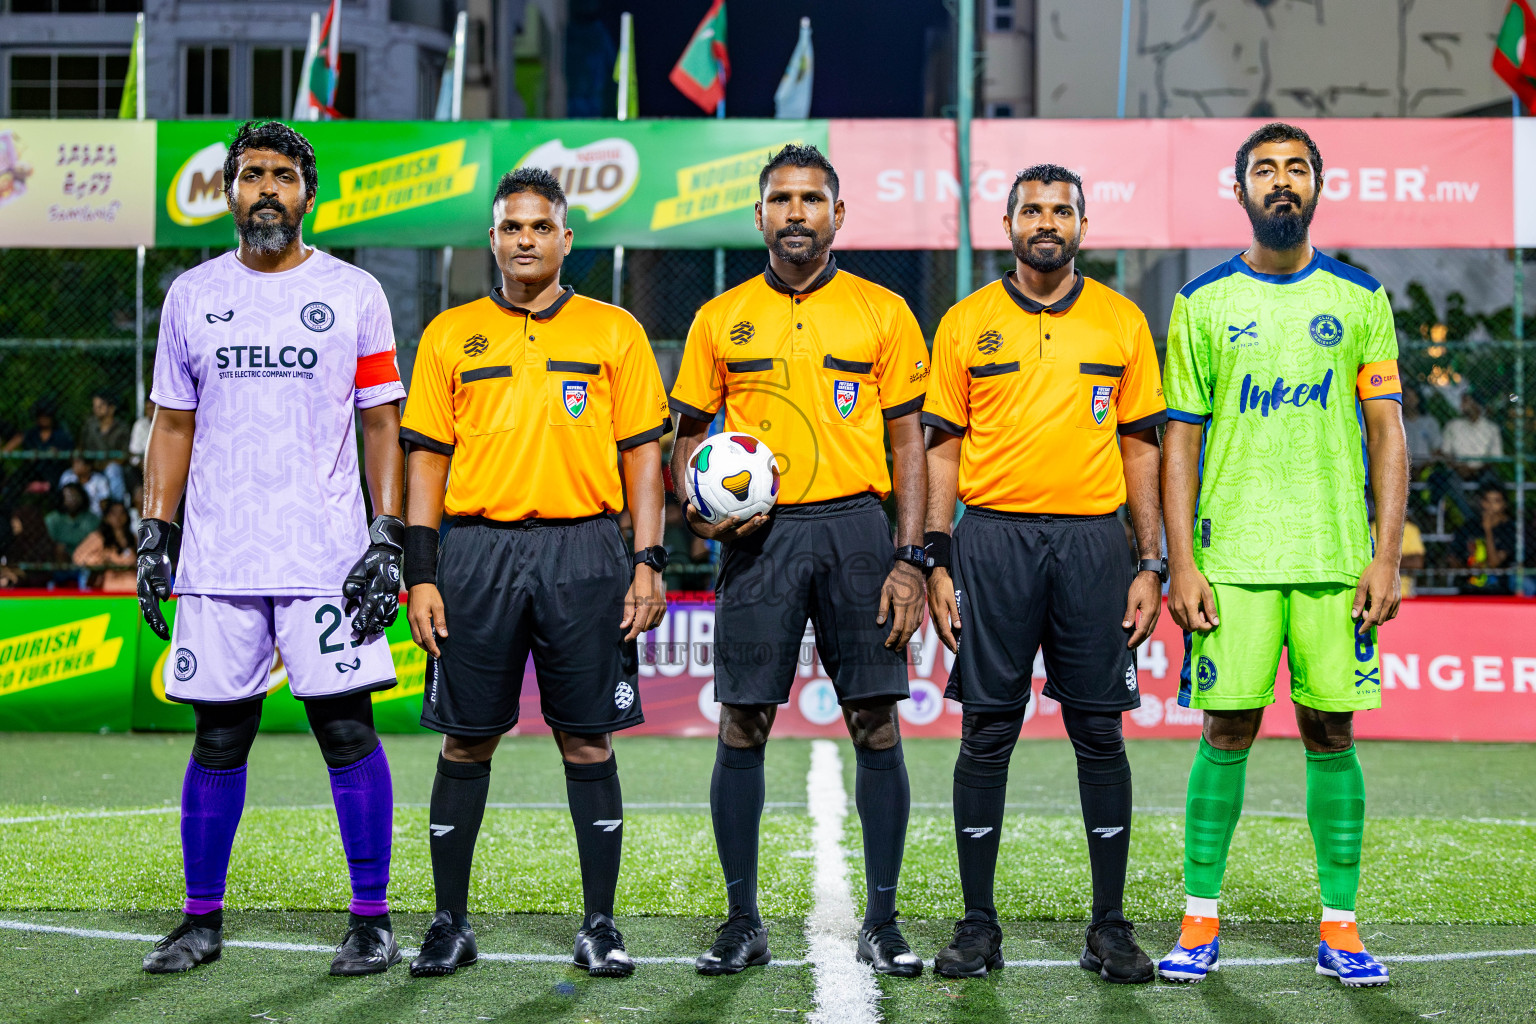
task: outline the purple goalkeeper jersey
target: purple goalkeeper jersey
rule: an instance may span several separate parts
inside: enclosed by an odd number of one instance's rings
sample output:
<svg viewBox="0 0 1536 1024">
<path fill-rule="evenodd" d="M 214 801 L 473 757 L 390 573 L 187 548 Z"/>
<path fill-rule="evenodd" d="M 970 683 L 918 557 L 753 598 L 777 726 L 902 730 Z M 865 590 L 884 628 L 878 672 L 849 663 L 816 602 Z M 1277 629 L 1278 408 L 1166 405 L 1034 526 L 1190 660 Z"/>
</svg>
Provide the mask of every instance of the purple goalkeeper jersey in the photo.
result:
<svg viewBox="0 0 1536 1024">
<path fill-rule="evenodd" d="M 339 596 L 346 574 L 368 545 L 356 447 L 353 410 L 398 401 L 406 395 L 394 360 L 394 340 L 387 300 L 378 282 L 364 271 L 315 249 L 301 265 L 278 274 L 251 271 L 230 252 L 181 274 L 170 286 L 162 308 L 151 398 L 160 407 L 197 412 L 175 589 L 181 594 Z"/>
</svg>

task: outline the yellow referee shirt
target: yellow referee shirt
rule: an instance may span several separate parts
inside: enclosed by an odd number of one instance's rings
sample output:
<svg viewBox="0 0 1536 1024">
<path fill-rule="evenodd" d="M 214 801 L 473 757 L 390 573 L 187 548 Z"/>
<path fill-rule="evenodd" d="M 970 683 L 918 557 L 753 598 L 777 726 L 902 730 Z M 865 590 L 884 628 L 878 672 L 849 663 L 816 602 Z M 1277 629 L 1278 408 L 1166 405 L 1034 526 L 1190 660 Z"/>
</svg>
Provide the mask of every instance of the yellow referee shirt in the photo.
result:
<svg viewBox="0 0 1536 1024">
<path fill-rule="evenodd" d="M 1156 353 L 1146 319 L 1133 302 L 1104 286 L 1079 275 L 1070 293 L 1046 307 L 1022 294 L 1008 276 L 980 289 L 949 309 L 935 336 L 932 373 L 923 414 L 923 424 L 963 436 L 957 495 L 967 504 L 1012 512 L 1089 515 L 1113 513 L 1127 494 L 1117 436 L 1159 425 L 1167 419 Z"/>
<path fill-rule="evenodd" d="M 420 342 L 400 432 L 401 441 L 453 457 L 444 508 L 448 515 L 469 515 L 504 521 L 532 518 L 577 518 L 624 508 L 617 452 L 660 438 L 670 427 L 666 397 L 654 355 L 639 323 L 623 309 L 579 295 L 567 286 L 559 299 L 543 310 L 531 311 L 506 302 L 498 289 L 485 298 L 445 311 L 431 321 Z"/>
<path fill-rule="evenodd" d="M 695 317 L 671 397 L 672 410 L 708 422 L 724 405 L 726 429 L 756 435 L 776 455 L 781 474 L 780 504 L 806 503 L 872 492 L 884 498 L 892 488 L 885 456 L 883 420 L 917 412 L 922 406 L 928 372 L 928 352 L 915 318 L 901 296 L 838 269 L 833 261 L 803 292 L 793 292 L 771 269 L 707 302 Z"/>
</svg>

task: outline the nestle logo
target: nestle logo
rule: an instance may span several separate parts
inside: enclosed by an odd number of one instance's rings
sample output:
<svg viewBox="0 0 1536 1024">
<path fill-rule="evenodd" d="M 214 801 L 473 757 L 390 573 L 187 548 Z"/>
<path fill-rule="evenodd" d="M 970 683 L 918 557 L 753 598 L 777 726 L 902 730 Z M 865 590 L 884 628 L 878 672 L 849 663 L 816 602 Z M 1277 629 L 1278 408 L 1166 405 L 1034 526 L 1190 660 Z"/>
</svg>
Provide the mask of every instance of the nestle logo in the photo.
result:
<svg viewBox="0 0 1536 1024">
<path fill-rule="evenodd" d="M 463 350 L 465 354 L 472 357 L 476 357 L 483 354 L 487 351 L 489 344 L 488 339 L 484 336 L 480 334 L 475 334 L 465 341 L 463 346 Z"/>
<path fill-rule="evenodd" d="M 743 345 L 749 342 L 755 334 L 755 326 L 747 321 L 741 321 L 733 326 L 730 333 L 730 338 L 735 345 Z"/>
<path fill-rule="evenodd" d="M 992 355 L 998 352 L 1002 344 L 1003 338 L 1000 332 L 993 330 L 989 330 L 977 338 L 977 347 L 983 354 Z"/>
</svg>

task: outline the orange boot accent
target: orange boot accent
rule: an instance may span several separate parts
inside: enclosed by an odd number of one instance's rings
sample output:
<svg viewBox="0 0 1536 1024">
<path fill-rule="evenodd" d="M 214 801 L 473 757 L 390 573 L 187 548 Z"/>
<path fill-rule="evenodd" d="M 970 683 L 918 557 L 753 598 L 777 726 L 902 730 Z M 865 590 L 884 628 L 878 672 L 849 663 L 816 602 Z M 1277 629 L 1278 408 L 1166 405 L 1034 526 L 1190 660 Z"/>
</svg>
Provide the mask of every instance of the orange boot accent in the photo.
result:
<svg viewBox="0 0 1536 1024">
<path fill-rule="evenodd" d="M 1336 950 L 1358 953 L 1363 952 L 1364 948 L 1359 937 L 1356 922 L 1325 921 L 1320 924 L 1320 939 Z"/>
<path fill-rule="evenodd" d="M 1191 949 L 1210 943 L 1218 936 L 1219 918 L 1185 915 L 1182 920 L 1181 931 L 1178 945 L 1186 949 Z"/>
</svg>

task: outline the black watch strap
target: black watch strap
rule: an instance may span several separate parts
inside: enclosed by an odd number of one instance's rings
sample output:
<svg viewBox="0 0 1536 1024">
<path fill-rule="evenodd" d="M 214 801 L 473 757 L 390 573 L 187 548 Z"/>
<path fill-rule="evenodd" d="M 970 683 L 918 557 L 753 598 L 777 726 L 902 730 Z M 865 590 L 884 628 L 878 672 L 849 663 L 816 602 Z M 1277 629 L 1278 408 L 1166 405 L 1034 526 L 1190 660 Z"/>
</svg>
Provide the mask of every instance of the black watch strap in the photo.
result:
<svg viewBox="0 0 1536 1024">
<path fill-rule="evenodd" d="M 927 552 L 922 546 L 914 545 L 908 545 L 896 548 L 895 561 L 908 563 L 926 574 L 929 569 Z"/>
<path fill-rule="evenodd" d="M 659 573 L 668 566 L 669 556 L 667 549 L 660 544 L 635 551 L 633 565 L 638 566 L 644 563 Z"/>
<path fill-rule="evenodd" d="M 1156 572 L 1161 582 L 1166 582 L 1168 578 L 1168 564 L 1166 558 L 1155 558 L 1153 559 L 1141 559 L 1138 564 L 1138 572 Z"/>
</svg>

